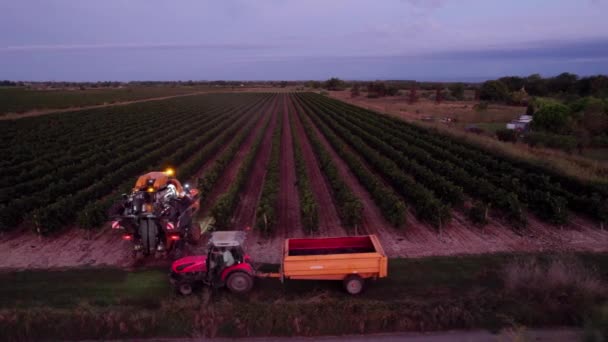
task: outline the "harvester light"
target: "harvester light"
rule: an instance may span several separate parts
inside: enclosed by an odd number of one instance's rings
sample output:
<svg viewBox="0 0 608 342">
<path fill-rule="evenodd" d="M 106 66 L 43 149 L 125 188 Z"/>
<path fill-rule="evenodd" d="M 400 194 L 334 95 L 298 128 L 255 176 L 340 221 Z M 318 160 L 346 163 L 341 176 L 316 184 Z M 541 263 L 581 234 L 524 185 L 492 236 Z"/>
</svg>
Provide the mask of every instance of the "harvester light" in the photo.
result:
<svg viewBox="0 0 608 342">
<path fill-rule="evenodd" d="M 154 192 L 154 188 L 152 187 L 148 187 L 147 190 L 147 192 L 151 193 Z"/>
<path fill-rule="evenodd" d="M 170 239 L 174 241 L 180 240 L 180 236 L 178 235 L 172 235 L 171 234 Z"/>
<path fill-rule="evenodd" d="M 172 176 L 176 173 L 175 172 L 172 168 L 167 168 L 164 172 L 166 175 L 171 177 Z"/>
<path fill-rule="evenodd" d="M 122 236 L 123 240 L 129 241 L 133 239 L 133 235 L 129 234 L 125 234 Z"/>
</svg>

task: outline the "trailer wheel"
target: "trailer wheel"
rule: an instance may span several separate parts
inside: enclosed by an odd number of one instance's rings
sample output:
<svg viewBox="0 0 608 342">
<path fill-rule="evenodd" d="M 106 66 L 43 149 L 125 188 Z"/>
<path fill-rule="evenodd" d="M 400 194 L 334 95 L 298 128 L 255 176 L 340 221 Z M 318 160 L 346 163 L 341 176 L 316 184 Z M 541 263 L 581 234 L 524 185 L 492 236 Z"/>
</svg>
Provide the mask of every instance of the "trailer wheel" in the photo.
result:
<svg viewBox="0 0 608 342">
<path fill-rule="evenodd" d="M 227 279 L 226 285 L 230 291 L 236 294 L 243 294 L 248 292 L 252 289 L 253 285 L 253 277 L 245 272 L 234 272 L 229 275 Z"/>
<path fill-rule="evenodd" d="M 188 282 L 183 282 L 179 284 L 177 289 L 180 294 L 186 296 L 190 295 L 192 292 L 192 285 Z"/>
<path fill-rule="evenodd" d="M 361 293 L 363 291 L 364 287 L 364 279 L 359 276 L 360 275 L 351 274 L 345 278 L 343 282 L 345 289 L 349 294 L 353 295 L 357 295 Z"/>
</svg>

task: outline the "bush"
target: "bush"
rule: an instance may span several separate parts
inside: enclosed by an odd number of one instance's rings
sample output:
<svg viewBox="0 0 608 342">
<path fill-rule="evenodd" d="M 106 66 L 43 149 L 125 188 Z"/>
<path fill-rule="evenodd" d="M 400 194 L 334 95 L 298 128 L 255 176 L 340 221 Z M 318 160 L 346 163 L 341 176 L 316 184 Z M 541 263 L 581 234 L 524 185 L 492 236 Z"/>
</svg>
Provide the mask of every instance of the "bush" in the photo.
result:
<svg viewBox="0 0 608 342">
<path fill-rule="evenodd" d="M 496 135 L 497 137 L 500 141 L 511 142 L 516 142 L 518 138 L 518 133 L 516 130 L 503 128 L 496 131 Z"/>
<path fill-rule="evenodd" d="M 534 119 L 531 124 L 531 127 L 536 130 L 552 132 L 553 133 L 565 133 L 569 131 L 570 117 L 570 110 L 568 107 L 561 104 L 546 104 L 539 108 L 534 115 Z"/>
<path fill-rule="evenodd" d="M 585 267 L 580 261 L 573 259 L 554 258 L 545 263 L 538 259 L 522 261 L 516 261 L 506 265 L 503 271 L 503 281 L 507 293 L 529 298 L 537 298 L 548 302 L 565 296 L 572 301 L 579 299 L 591 302 L 606 295 L 606 288 L 601 278 L 596 272 Z"/>
<path fill-rule="evenodd" d="M 529 132 L 524 136 L 524 141 L 531 146 L 536 146 L 552 148 L 560 149 L 565 151 L 570 152 L 577 147 L 577 142 L 574 136 L 563 135 L 553 134 L 545 132 Z"/>
</svg>

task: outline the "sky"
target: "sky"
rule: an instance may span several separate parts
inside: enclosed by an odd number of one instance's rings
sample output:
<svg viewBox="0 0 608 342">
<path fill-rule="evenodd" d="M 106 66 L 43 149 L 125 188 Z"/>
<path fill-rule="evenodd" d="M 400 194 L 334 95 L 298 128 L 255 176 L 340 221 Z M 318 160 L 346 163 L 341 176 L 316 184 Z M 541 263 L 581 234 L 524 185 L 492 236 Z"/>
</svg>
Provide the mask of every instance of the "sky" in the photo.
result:
<svg viewBox="0 0 608 342">
<path fill-rule="evenodd" d="M 581 75 L 608 74 L 608 0 L 218 0 L 214 1 L 194 0 L 0 0 L 0 79 L 31 81 L 229 80 L 321 80 L 333 77 L 352 80 L 393 79 L 414 79 L 424 81 L 477 81 L 508 75 L 526 75 L 537 73 L 548 76 L 568 71 Z"/>
</svg>

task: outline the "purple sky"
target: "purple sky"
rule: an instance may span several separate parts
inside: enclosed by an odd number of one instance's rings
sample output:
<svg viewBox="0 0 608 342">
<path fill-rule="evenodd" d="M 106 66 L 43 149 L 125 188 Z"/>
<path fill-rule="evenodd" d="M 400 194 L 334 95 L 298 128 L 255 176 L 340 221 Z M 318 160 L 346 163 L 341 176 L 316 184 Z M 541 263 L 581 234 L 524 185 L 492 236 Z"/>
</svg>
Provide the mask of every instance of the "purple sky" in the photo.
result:
<svg viewBox="0 0 608 342">
<path fill-rule="evenodd" d="M 524 75 L 535 73 L 551 75 L 566 71 L 582 74 L 608 73 L 608 0 L 372 0 L 368 1 L 346 0 L 178 0 L 169 1 L 147 0 L 1 0 L 0 5 L 0 79 L 74 81 L 127 80 L 304 79 L 325 79 L 333 76 L 348 79 L 480 80 L 509 74 Z"/>
</svg>

